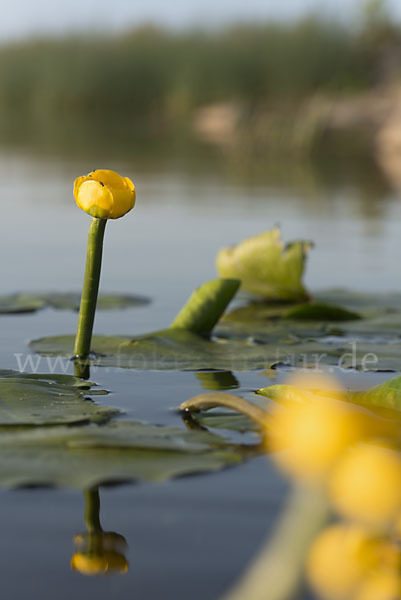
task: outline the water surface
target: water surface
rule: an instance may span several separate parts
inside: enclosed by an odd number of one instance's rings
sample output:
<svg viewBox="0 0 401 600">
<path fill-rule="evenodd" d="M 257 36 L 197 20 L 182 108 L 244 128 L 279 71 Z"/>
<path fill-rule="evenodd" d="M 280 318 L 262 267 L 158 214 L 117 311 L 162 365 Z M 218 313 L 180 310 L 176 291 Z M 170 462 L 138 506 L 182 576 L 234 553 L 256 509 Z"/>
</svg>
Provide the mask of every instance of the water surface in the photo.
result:
<svg viewBox="0 0 401 600">
<path fill-rule="evenodd" d="M 268 160 L 255 177 L 242 164 L 212 159 L 193 164 L 186 159 L 153 163 L 138 156 L 95 165 L 95 157 L 69 159 L 5 148 L 0 151 L 1 269 L 1 294 L 25 290 L 77 291 L 81 285 L 89 217 L 76 207 L 72 197 L 72 179 L 92 169 L 107 166 L 131 177 L 137 186 L 137 207 L 125 219 L 107 224 L 101 289 L 149 295 L 154 301 L 148 306 L 122 311 L 98 312 L 95 327 L 96 333 L 119 334 L 148 332 L 168 325 L 196 285 L 216 276 L 214 261 L 218 249 L 281 223 L 284 239 L 308 238 L 316 242 L 307 267 L 305 283 L 312 290 L 341 286 L 361 290 L 399 290 L 401 200 L 378 175 L 338 173 L 334 164 L 330 176 L 308 166 L 272 174 Z M 133 598 L 176 600 L 216 600 L 243 570 L 275 523 L 288 487 L 263 456 L 218 474 L 189 477 L 163 484 L 119 486 L 101 490 L 103 528 L 121 533 L 128 541 L 129 574 L 104 578 L 86 578 L 70 570 L 69 561 L 73 552 L 72 537 L 83 529 L 83 494 L 74 491 L 24 490 L 1 492 L 1 536 L 0 545 L 3 594 L 10 600 L 24 598 Z M 204 390 L 193 372 L 144 372 L 98 369 L 91 377 L 112 393 L 96 400 L 123 409 L 127 418 L 160 424 L 182 424 L 175 408 L 185 399 Z M 47 309 L 36 314 L 1 317 L 0 368 L 17 369 L 16 353 L 25 362 L 29 339 L 75 331 L 77 314 Z M 367 387 L 388 378 L 390 374 L 348 374 L 339 374 L 350 388 Z M 249 392 L 270 382 L 259 371 L 235 374 L 240 392 Z M 41 371 L 50 370 L 46 360 L 33 357 L 33 365 Z M 283 381 L 287 374 L 278 372 L 274 381 Z"/>
</svg>

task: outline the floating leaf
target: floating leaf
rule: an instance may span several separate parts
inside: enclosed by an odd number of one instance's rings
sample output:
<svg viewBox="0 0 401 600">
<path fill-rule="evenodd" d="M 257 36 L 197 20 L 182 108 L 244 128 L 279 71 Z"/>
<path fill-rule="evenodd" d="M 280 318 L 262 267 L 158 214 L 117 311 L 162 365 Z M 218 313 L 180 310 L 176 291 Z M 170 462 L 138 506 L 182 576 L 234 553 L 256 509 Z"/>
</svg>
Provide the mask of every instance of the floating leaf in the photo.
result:
<svg viewBox="0 0 401 600">
<path fill-rule="evenodd" d="M 196 290 L 168 329 L 132 338 L 113 336 L 93 336 L 92 341 L 92 364 L 105 365 L 129 368 L 152 369 L 212 369 L 231 370 L 231 356 L 218 356 L 220 347 L 198 334 L 208 334 L 214 326 L 235 294 L 239 286 L 239 281 L 219 279 L 207 282 Z M 71 356 L 73 351 L 74 336 L 59 336 L 31 341 L 30 347 L 44 355 Z M 221 361 L 222 367 L 213 363 L 213 349 L 217 364 Z"/>
<path fill-rule="evenodd" d="M 100 294 L 97 303 L 97 309 L 102 310 L 116 310 L 146 305 L 150 303 L 150 299 L 146 297 L 137 295 L 126 295 L 113 294 Z M 55 292 L 43 294 L 43 298 L 50 307 L 57 309 L 68 310 L 68 309 L 78 311 L 80 304 L 80 293 L 58 293 Z"/>
<path fill-rule="evenodd" d="M 0 485 L 8 487 L 27 485 L 47 485 L 75 487 L 85 489 L 105 483 L 117 483 L 123 481 L 161 481 L 177 476 L 218 470 L 241 462 L 246 455 L 241 447 L 228 444 L 223 438 L 204 431 L 190 431 L 172 427 L 160 427 L 127 421 L 118 421 L 101 427 L 92 425 L 79 427 L 38 428 L 34 430 L 0 433 Z"/>
<path fill-rule="evenodd" d="M 332 304 L 338 304 L 350 310 L 354 310 L 358 312 L 368 313 L 375 312 L 379 309 L 390 310 L 394 309 L 399 311 L 401 306 L 401 293 L 395 292 L 361 292 L 338 288 L 318 292 L 314 294 L 314 298 L 319 301 L 326 302 Z"/>
<path fill-rule="evenodd" d="M 90 421 L 95 422 L 104 422 L 119 412 L 115 409 L 98 405 L 86 397 L 94 384 L 82 381 L 67 375 L 27 374 L 11 371 L 0 371 L 0 426 L 31 426 L 81 423 Z"/>
<path fill-rule="evenodd" d="M 231 277 L 240 279 L 244 290 L 270 300 L 307 300 L 308 295 L 302 283 L 302 278 L 307 254 L 311 247 L 311 243 L 304 241 L 296 241 L 284 246 L 279 229 L 276 227 L 263 233 L 245 240 L 236 246 L 220 250 L 217 257 L 217 270 L 221 277 Z"/>
<path fill-rule="evenodd" d="M 184 330 L 167 330 L 150 335 L 133 338 L 114 336 L 92 336 L 92 354 L 90 361 L 92 365 L 149 370 L 193 370 L 216 369 L 230 371 L 245 371 L 255 369 L 264 369 L 273 364 L 290 362 L 296 366 L 313 366 L 318 352 L 322 350 L 322 345 L 314 342 L 305 341 L 301 343 L 282 343 L 260 344 L 242 340 L 208 340 Z M 71 356 L 73 352 L 74 335 L 43 338 L 31 342 L 30 346 L 34 351 L 46 356 Z M 338 357 L 334 348 L 331 357 L 331 364 L 336 364 Z"/>
<path fill-rule="evenodd" d="M 368 370 L 401 370 L 401 295 L 368 295 L 339 292 L 329 292 L 316 294 L 318 303 L 337 302 L 349 310 L 361 315 L 361 319 L 334 322 L 327 320 L 295 320 L 282 317 L 292 307 L 274 304 L 257 304 L 235 309 L 221 319 L 214 331 L 211 340 L 182 329 L 168 329 L 141 336 L 94 336 L 92 348 L 93 352 L 92 363 L 98 365 L 140 369 L 169 370 L 173 369 L 241 371 L 266 368 L 282 364 L 295 367 L 320 367 L 324 365 L 337 365 L 341 367 Z M 32 341 L 31 347 L 42 354 L 72 356 L 74 336 L 59 336 Z"/>
<path fill-rule="evenodd" d="M 319 320 L 297 320 L 282 318 L 292 309 L 297 310 L 296 305 L 284 307 L 276 304 L 264 305 L 256 304 L 236 309 L 223 318 L 215 334 L 230 340 L 248 339 L 263 345 L 276 343 L 279 361 L 293 366 L 317 366 L 337 364 L 345 368 L 356 368 L 366 370 L 401 370 L 401 294 L 366 294 L 335 290 L 321 293 L 314 295 L 318 304 L 337 303 L 361 317 L 357 319 L 334 322 L 326 318 Z M 312 357 L 316 354 L 315 365 Z M 286 360 L 286 354 L 291 358 Z"/>
<path fill-rule="evenodd" d="M 348 321 L 357 320 L 361 318 L 359 314 L 337 306 L 325 304 L 313 303 L 297 305 L 283 314 L 283 318 L 287 319 L 311 321 Z"/>
<path fill-rule="evenodd" d="M 46 303 L 42 300 L 28 296 L 23 294 L 19 295 L 15 294 L 17 295 L 0 296 L 0 314 L 18 314 L 35 312 L 45 307 Z"/>
<path fill-rule="evenodd" d="M 0 314 L 8 314 L 33 312 L 48 307 L 63 310 L 71 310 L 78 311 L 80 303 L 80 293 L 70 292 L 55 292 L 35 293 L 26 292 L 7 296 L 0 296 Z M 97 308 L 100 310 L 115 310 L 145 305 L 150 302 L 149 298 L 142 296 L 130 295 L 102 294 L 99 296 Z"/>
</svg>

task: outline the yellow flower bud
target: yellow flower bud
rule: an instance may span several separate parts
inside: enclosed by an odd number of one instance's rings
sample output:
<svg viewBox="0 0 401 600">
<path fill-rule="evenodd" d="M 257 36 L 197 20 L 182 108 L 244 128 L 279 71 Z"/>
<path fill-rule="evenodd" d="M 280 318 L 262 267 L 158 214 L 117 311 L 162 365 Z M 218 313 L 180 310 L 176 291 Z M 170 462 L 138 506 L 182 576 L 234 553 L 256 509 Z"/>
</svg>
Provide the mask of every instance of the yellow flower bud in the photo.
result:
<svg viewBox="0 0 401 600">
<path fill-rule="evenodd" d="M 345 516 L 375 527 L 381 527 L 389 525 L 392 520 L 396 520 L 401 509 L 401 457 L 396 453 L 386 448 L 370 444 L 356 446 L 348 451 L 338 464 L 333 472 L 330 484 L 330 490 L 331 498 L 338 511 Z"/>
<path fill-rule="evenodd" d="M 115 573 L 125 574 L 128 570 L 128 563 L 125 557 L 120 553 L 112 551 L 108 551 L 100 554 L 95 554 L 82 552 L 78 552 L 73 555 L 71 561 L 71 569 L 79 572 L 84 575 L 90 576 Z"/>
<path fill-rule="evenodd" d="M 393 569 L 393 565 L 399 560 L 399 550 L 397 546 L 384 538 L 370 536 L 363 528 L 342 524 L 338 524 L 329 527 L 317 536 L 309 551 L 306 565 L 307 577 L 314 591 L 324 600 L 348 600 L 355 597 L 356 592 L 370 573 L 382 569 Z"/>
<path fill-rule="evenodd" d="M 104 219 L 116 219 L 122 217 L 134 207 L 136 198 L 135 186 L 129 178 L 120 176 L 119 174 L 111 170 L 95 170 L 85 176 L 78 177 L 74 183 L 74 195 L 77 205 L 83 210 L 93 217 Z"/>
</svg>

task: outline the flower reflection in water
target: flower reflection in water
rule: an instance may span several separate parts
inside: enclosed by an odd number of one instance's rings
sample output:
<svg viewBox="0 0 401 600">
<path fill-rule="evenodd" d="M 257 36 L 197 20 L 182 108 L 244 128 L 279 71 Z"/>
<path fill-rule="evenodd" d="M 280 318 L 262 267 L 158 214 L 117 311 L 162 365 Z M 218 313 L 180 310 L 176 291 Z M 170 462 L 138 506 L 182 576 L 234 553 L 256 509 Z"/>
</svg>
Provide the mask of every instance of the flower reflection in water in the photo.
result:
<svg viewBox="0 0 401 600">
<path fill-rule="evenodd" d="M 74 542 L 75 552 L 71 560 L 71 566 L 72 570 L 77 571 L 83 575 L 89 576 L 111 574 L 123 574 L 127 573 L 129 565 L 125 555 L 128 548 L 127 542 L 123 536 L 114 532 L 107 532 L 103 530 L 100 521 L 100 500 L 98 488 L 85 491 L 84 495 L 85 499 L 85 521 L 86 531 L 78 534 L 74 536 Z"/>
</svg>

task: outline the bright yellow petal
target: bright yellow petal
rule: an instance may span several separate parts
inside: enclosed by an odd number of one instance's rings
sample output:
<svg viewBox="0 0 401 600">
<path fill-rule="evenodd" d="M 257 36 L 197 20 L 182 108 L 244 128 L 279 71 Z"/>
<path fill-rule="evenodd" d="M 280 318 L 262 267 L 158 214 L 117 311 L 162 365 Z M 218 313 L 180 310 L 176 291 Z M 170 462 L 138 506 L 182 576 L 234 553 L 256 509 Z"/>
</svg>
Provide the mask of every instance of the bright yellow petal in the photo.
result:
<svg viewBox="0 0 401 600">
<path fill-rule="evenodd" d="M 124 178 L 126 184 L 133 194 L 136 194 L 135 187 L 132 181 L 127 177 Z"/>
<path fill-rule="evenodd" d="M 326 477 L 346 449 L 361 436 L 359 422 L 354 414 L 350 412 L 346 405 L 331 399 L 300 396 L 298 404 L 293 399 L 278 404 L 268 419 L 267 426 L 269 431 L 268 442 L 270 451 L 274 452 L 273 458 L 283 471 L 295 479 L 310 481 Z"/>
<path fill-rule="evenodd" d="M 319 597 L 325 600 L 348 600 L 355 597 L 354 593 L 367 575 L 382 565 L 382 557 L 391 545 L 383 538 L 377 538 L 370 536 L 368 532 L 362 528 L 344 524 L 338 524 L 331 526 L 319 533 L 309 549 L 306 565 L 306 571 L 309 582 Z"/>
<path fill-rule="evenodd" d="M 91 180 L 86 180 L 79 187 L 76 201 L 78 206 L 93 217 L 101 218 L 105 219 L 110 218 L 113 210 L 114 202 L 113 195 L 110 190 L 109 187 L 97 181 Z"/>
<path fill-rule="evenodd" d="M 74 193 L 74 198 L 77 199 L 79 189 L 82 183 L 88 179 L 88 177 L 86 176 L 82 176 L 77 178 L 76 178 L 74 182 L 74 190 L 73 195 Z"/>
<path fill-rule="evenodd" d="M 135 203 L 135 193 L 128 189 L 123 190 L 115 188 L 111 190 L 114 200 L 114 204 L 113 209 L 110 214 L 110 218 L 115 219 L 119 218 L 123 216 L 132 209 Z"/>
<path fill-rule="evenodd" d="M 112 188 L 125 189 L 127 185 L 126 180 L 116 172 L 112 170 L 101 169 L 90 172 L 87 178 L 89 178 L 102 183 Z"/>
<path fill-rule="evenodd" d="M 355 600 L 400 600 L 401 596 L 401 577 L 397 571 L 389 570 L 383 570 L 368 575 L 362 583 L 354 597 Z"/>
<path fill-rule="evenodd" d="M 386 448 L 371 444 L 356 446 L 350 449 L 337 465 L 332 475 L 330 485 L 331 498 L 336 508 L 342 515 L 365 524 L 375 526 L 385 526 L 394 521 L 401 510 L 401 460 L 398 454 Z"/>
</svg>

